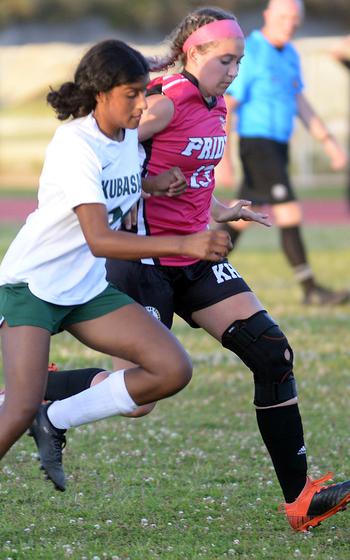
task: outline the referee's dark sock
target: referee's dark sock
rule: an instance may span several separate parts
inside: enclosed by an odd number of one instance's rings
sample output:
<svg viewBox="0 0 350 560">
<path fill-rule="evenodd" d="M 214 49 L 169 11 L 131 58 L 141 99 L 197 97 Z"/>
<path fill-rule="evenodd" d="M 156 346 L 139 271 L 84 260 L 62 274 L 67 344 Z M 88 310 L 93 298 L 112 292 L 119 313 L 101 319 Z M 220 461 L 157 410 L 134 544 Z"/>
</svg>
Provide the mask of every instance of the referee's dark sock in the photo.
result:
<svg viewBox="0 0 350 560">
<path fill-rule="evenodd" d="M 299 411 L 298 404 L 266 409 L 256 409 L 257 420 L 261 435 L 273 462 L 276 474 L 284 495 L 286 502 L 291 503 L 296 499 L 304 487 L 306 482 L 307 472 L 307 466 L 306 451 L 304 441 L 302 423 Z"/>
<path fill-rule="evenodd" d="M 296 279 L 301 285 L 305 293 L 307 293 L 315 287 L 315 281 L 313 273 L 307 259 L 304 243 L 302 238 L 300 226 L 293 226 L 289 227 L 280 227 L 280 233 L 281 245 L 284 253 L 289 263 L 293 268 Z"/>
<path fill-rule="evenodd" d="M 85 368 L 83 369 L 74 370 L 52 371 L 48 371 L 48 381 L 45 396 L 45 400 L 53 401 L 67 398 L 83 391 L 91 386 L 91 382 L 97 374 L 106 370 L 99 368 Z"/>
</svg>

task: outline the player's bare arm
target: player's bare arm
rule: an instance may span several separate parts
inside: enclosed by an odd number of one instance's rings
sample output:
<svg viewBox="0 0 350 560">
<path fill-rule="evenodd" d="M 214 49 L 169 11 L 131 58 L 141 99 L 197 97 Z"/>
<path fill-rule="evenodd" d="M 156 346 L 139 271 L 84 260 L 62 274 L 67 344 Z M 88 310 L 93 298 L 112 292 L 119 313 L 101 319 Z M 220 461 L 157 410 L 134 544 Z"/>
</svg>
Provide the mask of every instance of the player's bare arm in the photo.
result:
<svg viewBox="0 0 350 560">
<path fill-rule="evenodd" d="M 206 231 L 184 236 L 136 236 L 132 233 L 109 229 L 107 211 L 103 204 L 82 204 L 75 208 L 83 233 L 93 255 L 97 257 L 115 258 L 129 260 L 150 257 L 159 257 L 171 255 L 186 255 L 196 258 L 213 261 L 218 261 L 227 255 L 231 247 L 231 243 L 226 232 L 214 231 Z"/>
<path fill-rule="evenodd" d="M 347 164 L 347 156 L 345 150 L 340 145 L 336 139 L 326 126 L 322 120 L 317 114 L 308 100 L 303 94 L 299 94 L 297 98 L 298 115 L 306 128 L 315 139 L 322 142 L 324 150 L 330 160 L 332 169 L 337 170 L 343 169 Z"/>
<path fill-rule="evenodd" d="M 143 113 L 138 129 L 139 141 L 142 142 L 152 137 L 157 133 L 165 129 L 173 118 L 174 112 L 174 103 L 168 98 L 158 93 L 147 98 L 147 108 Z"/>
<path fill-rule="evenodd" d="M 165 195 L 171 197 L 180 195 L 186 190 L 187 184 L 186 180 L 180 168 L 178 167 L 172 167 L 172 168 L 164 172 L 154 176 L 149 176 L 142 179 L 142 187 L 145 192 L 155 195 Z"/>
</svg>

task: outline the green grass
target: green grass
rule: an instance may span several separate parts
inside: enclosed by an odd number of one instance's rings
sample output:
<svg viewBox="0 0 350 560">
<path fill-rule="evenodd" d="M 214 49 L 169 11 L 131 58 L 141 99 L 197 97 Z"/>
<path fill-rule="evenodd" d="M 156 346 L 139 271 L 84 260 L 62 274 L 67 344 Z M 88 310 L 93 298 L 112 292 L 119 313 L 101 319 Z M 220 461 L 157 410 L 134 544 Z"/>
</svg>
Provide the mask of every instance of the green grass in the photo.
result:
<svg viewBox="0 0 350 560">
<path fill-rule="evenodd" d="M 64 494 L 55 492 L 39 470 L 32 439 L 23 437 L 2 461 L 0 469 L 1 522 L 0 527 L 0 559 L 27 560 L 95 559 L 144 560 L 208 560 L 229 558 L 279 560 L 291 559 L 346 560 L 350 557 L 350 511 L 340 514 L 306 535 L 293 533 L 276 507 L 282 498 L 270 462 L 257 431 L 253 409 L 251 375 L 237 359 L 203 332 L 190 329 L 178 319 L 174 330 L 193 358 L 196 373 L 191 383 L 181 394 L 159 404 L 150 416 L 136 420 L 116 418 L 71 430 L 65 456 L 65 465 L 69 486 Z M 296 354 L 295 362 L 311 473 L 314 477 L 334 469 L 336 481 L 350 476 L 349 394 L 350 337 L 349 322 L 350 305 L 335 309 L 308 309 L 300 305 L 300 293 L 279 250 L 276 231 L 256 227 L 246 234 L 231 260 L 286 332 Z M 350 257 L 348 228 L 308 228 L 304 231 L 312 263 L 320 281 L 339 288 L 349 284 Z M 51 356 L 62 368 L 95 365 L 110 366 L 110 359 L 83 347 L 66 333 L 53 337 Z M 1 253 L 5 250 L 17 228 L 0 226 Z"/>
<path fill-rule="evenodd" d="M 345 197 L 345 189 L 343 185 L 338 185 L 331 187 L 326 186 L 312 187 L 304 187 L 298 190 L 298 197 L 302 200 L 343 200 Z M 37 187 L 36 185 L 25 187 L 15 185 L 10 187 L 5 185 L 0 185 L 0 198 L 10 198 L 12 197 L 19 198 L 23 197 L 28 198 L 35 198 L 37 195 Z M 215 189 L 215 194 L 219 199 L 226 200 L 232 199 L 233 194 L 233 189 L 223 188 L 219 186 Z"/>
<path fill-rule="evenodd" d="M 20 198 L 32 199 L 37 198 L 38 188 L 34 186 L 26 188 L 21 187 L 23 186 L 16 187 L 18 186 L 8 187 L 0 187 L 0 204 L 2 198 L 11 198 L 22 199 Z"/>
</svg>

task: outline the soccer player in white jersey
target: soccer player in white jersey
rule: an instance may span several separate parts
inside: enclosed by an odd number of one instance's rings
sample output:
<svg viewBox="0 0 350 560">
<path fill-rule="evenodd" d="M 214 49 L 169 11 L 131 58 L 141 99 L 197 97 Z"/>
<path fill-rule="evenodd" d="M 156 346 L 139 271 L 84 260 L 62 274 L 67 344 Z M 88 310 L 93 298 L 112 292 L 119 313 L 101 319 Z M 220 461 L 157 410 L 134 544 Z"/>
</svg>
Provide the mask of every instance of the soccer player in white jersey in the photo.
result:
<svg viewBox="0 0 350 560">
<path fill-rule="evenodd" d="M 100 401 L 100 390 L 107 382 L 110 401 L 110 414 L 130 413 L 140 405 L 170 396 L 184 387 L 191 379 L 192 367 L 189 357 L 169 330 L 129 297 L 106 282 L 105 257 L 132 259 L 143 257 L 187 254 L 192 257 L 218 261 L 225 257 L 230 247 L 228 234 L 221 232 L 203 231 L 193 235 L 156 238 L 140 237 L 118 229 L 122 219 L 141 195 L 141 184 L 146 191 L 171 196 L 179 194 L 185 186 L 184 178 L 178 169 L 170 169 L 156 177 L 141 179 L 138 152 L 137 127 L 146 104 L 145 89 L 149 79 L 147 62 L 141 54 L 121 41 L 107 40 L 93 46 L 80 61 L 73 80 L 48 94 L 48 102 L 55 109 L 60 120 L 73 119 L 58 128 L 48 148 L 40 180 L 38 208 L 31 214 L 6 253 L 0 269 L 0 313 L 4 318 L 1 329 L 6 391 L 5 401 L 0 408 L 0 458 L 32 423 L 44 395 L 51 335 L 66 330 L 86 345 L 96 350 L 130 359 L 140 365 L 127 371 L 116 371 L 98 386 L 85 410 L 89 421 L 94 419 L 94 404 Z M 66 484 L 60 470 L 55 484 L 62 490 Z"/>
</svg>

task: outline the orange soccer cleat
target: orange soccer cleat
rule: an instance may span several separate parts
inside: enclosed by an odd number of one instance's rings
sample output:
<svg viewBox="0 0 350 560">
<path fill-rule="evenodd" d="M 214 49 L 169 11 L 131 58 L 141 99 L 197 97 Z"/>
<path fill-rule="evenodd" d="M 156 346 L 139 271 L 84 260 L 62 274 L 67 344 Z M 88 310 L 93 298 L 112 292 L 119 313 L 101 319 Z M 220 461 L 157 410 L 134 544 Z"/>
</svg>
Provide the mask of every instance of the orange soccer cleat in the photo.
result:
<svg viewBox="0 0 350 560">
<path fill-rule="evenodd" d="M 350 480 L 326 486 L 322 485 L 322 483 L 332 478 L 333 474 L 330 472 L 318 480 L 311 480 L 308 476 L 305 486 L 300 494 L 294 502 L 281 504 L 280 509 L 285 512 L 289 523 L 295 531 L 303 532 L 308 530 L 309 528 L 318 526 L 321 522 L 330 517 L 339 511 L 346 509 L 347 505 L 350 501 Z"/>
</svg>

